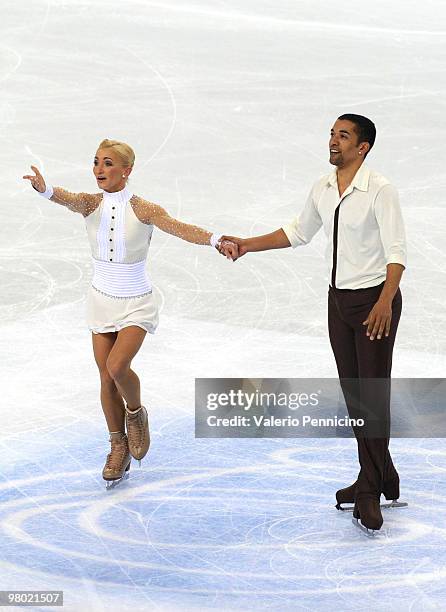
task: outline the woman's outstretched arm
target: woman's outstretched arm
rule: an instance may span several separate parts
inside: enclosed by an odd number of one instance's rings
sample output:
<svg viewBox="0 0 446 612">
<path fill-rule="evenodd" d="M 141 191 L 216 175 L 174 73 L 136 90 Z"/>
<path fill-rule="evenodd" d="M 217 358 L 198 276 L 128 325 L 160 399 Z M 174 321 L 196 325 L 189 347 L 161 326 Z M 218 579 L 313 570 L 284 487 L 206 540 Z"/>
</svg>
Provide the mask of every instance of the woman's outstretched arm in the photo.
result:
<svg viewBox="0 0 446 612">
<path fill-rule="evenodd" d="M 137 198 L 138 202 L 138 209 L 142 215 L 145 223 L 151 224 L 168 233 L 176 236 L 186 241 L 197 244 L 207 245 L 211 244 L 230 259 L 234 259 L 238 257 L 238 252 L 237 245 L 227 240 L 220 242 L 220 237 L 198 226 L 186 223 L 171 217 L 167 211 L 162 207 L 156 204 Z"/>
<path fill-rule="evenodd" d="M 25 179 L 30 180 L 31 184 L 35 190 L 48 199 L 54 202 L 62 205 L 74 212 L 81 213 L 84 217 L 92 212 L 98 204 L 100 199 L 100 195 L 96 195 L 84 193 L 72 193 L 60 187 L 47 186 L 43 177 L 37 167 L 31 165 L 31 168 L 35 174 L 22 176 Z"/>
</svg>

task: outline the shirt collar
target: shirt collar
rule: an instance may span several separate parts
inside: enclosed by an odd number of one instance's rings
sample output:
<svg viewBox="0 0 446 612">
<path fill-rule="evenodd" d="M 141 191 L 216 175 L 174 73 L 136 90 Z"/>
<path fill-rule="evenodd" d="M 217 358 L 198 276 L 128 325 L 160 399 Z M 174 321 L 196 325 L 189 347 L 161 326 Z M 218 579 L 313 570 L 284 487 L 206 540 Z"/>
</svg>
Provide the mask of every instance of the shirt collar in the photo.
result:
<svg viewBox="0 0 446 612">
<path fill-rule="evenodd" d="M 126 185 L 122 190 L 115 192 L 109 192 L 102 190 L 103 196 L 107 201 L 119 203 L 122 202 L 126 202 L 130 200 L 133 194 Z"/>
<path fill-rule="evenodd" d="M 369 182 L 370 174 L 370 170 L 364 162 L 357 171 L 351 183 L 352 189 L 355 188 L 361 191 L 368 191 Z M 332 186 L 337 188 L 337 173 L 336 168 L 328 177 L 327 183 Z"/>
</svg>

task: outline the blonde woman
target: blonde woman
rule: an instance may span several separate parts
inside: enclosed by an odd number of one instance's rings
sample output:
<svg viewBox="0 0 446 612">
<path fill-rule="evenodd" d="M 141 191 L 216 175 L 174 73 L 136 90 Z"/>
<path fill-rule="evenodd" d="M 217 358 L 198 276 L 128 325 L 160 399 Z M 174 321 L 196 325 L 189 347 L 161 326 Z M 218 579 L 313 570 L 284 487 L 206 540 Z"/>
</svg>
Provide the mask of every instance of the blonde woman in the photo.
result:
<svg viewBox="0 0 446 612">
<path fill-rule="evenodd" d="M 158 312 L 145 266 L 153 225 L 188 242 L 216 247 L 231 259 L 237 256 L 237 246 L 228 241 L 219 242 L 220 237 L 196 226 L 184 223 L 169 216 L 165 209 L 134 194 L 126 184 L 133 168 L 135 155 L 130 146 L 122 142 L 106 139 L 101 142 L 95 155 L 93 170 L 101 194 L 71 193 L 62 188 L 48 186 L 37 168 L 31 165 L 34 175 L 24 176 L 43 197 L 83 215 L 92 252 L 94 272 L 87 299 L 87 318 L 92 337 L 94 357 L 99 370 L 101 385 L 100 399 L 110 436 L 111 447 L 102 474 L 109 488 L 127 476 L 132 457 L 140 461 L 147 453 L 150 442 L 147 410 L 141 403 L 139 378 L 129 366 L 142 344 L 147 332 L 154 333 L 158 324 Z"/>
</svg>

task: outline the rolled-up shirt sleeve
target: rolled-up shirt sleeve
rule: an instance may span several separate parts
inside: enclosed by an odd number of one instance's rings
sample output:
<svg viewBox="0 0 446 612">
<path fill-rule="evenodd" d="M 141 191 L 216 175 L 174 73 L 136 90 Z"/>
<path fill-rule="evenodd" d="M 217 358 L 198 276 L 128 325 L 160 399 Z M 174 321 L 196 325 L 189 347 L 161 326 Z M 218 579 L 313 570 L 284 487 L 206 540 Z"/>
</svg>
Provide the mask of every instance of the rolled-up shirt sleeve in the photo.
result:
<svg viewBox="0 0 446 612">
<path fill-rule="evenodd" d="M 397 263 L 406 267 L 407 257 L 407 251 L 405 229 L 399 201 L 398 193 L 395 187 L 389 184 L 381 188 L 376 197 L 374 209 L 379 229 L 387 264 L 392 263 Z"/>
<path fill-rule="evenodd" d="M 310 193 L 303 209 L 292 221 L 281 228 L 285 233 L 292 247 L 294 248 L 298 246 L 308 244 L 320 228 L 322 225 L 322 220 L 316 207 L 314 196 L 314 187 Z"/>
</svg>

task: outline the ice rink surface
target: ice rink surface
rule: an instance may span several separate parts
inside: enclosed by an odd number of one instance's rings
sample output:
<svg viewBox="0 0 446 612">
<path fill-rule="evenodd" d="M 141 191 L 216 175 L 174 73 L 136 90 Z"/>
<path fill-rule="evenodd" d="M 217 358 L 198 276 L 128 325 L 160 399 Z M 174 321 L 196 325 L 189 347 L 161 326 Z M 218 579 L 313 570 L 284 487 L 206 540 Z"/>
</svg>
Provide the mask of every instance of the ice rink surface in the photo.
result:
<svg viewBox="0 0 446 612">
<path fill-rule="evenodd" d="M 193 431 L 194 377 L 331 377 L 337 374 L 326 330 L 327 275 L 323 259 L 325 240 L 321 232 L 308 247 L 249 255 L 232 264 L 209 248 L 189 244 L 156 230 L 149 253 L 149 269 L 162 310 L 158 333 L 148 337 L 131 365 L 141 379 L 143 403 L 150 409 L 152 447 L 140 470 L 133 463 L 129 481 L 107 493 L 100 473 L 110 446 L 99 400 L 99 378 L 85 321 L 85 297 L 93 270 L 83 217 L 38 197 L 21 177 L 36 163 L 49 183 L 77 191 L 97 192 L 91 161 L 102 138 L 122 139 L 134 147 L 137 158 L 130 185 L 134 192 L 165 207 L 173 216 L 211 230 L 245 236 L 274 231 L 299 211 L 313 182 L 328 171 L 328 133 L 337 116 L 348 111 L 370 116 L 377 125 L 377 142 L 366 162 L 398 186 L 408 236 L 409 260 L 402 282 L 403 310 L 393 360 L 394 377 L 443 377 L 446 370 L 445 298 L 445 114 L 446 10 L 442 2 L 221 1 L 180 2 L 62 0 L 15 2 L 3 0 L 0 30 L 0 101 L 2 216 L 0 231 L 1 336 L 0 589 L 64 589 L 66 610 L 205 610 L 429 611 L 446 609 L 445 440 L 392 440 L 391 447 L 409 509 L 385 512 L 382 533 L 372 541 L 353 528 L 349 516 L 334 510 L 334 491 L 356 479 L 357 462 L 354 440 L 197 440 Z"/>
</svg>

